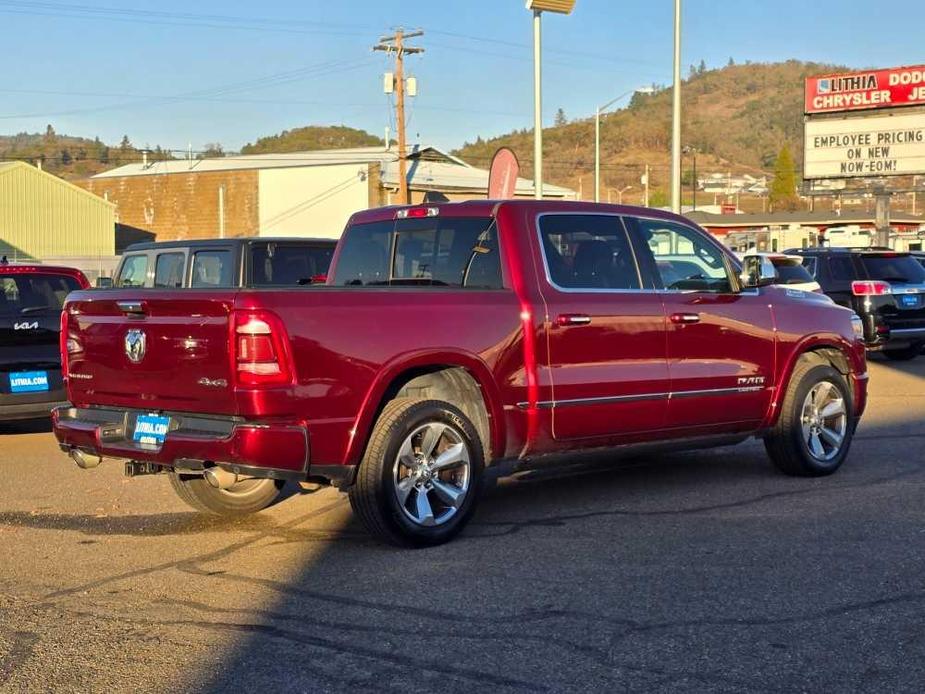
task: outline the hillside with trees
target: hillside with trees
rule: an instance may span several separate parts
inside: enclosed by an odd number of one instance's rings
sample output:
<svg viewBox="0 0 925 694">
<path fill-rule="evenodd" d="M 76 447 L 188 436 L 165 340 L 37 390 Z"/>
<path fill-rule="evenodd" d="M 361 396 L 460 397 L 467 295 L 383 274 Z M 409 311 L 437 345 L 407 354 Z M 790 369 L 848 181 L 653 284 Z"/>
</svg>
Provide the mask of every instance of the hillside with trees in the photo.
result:
<svg viewBox="0 0 925 694">
<path fill-rule="evenodd" d="M 384 140 L 365 131 L 341 125 L 342 126 L 310 126 L 284 131 L 278 134 L 259 138 L 255 143 L 245 145 L 241 150 L 242 154 L 280 153 L 332 149 L 378 146 L 384 146 Z"/>
<path fill-rule="evenodd" d="M 21 133 L 10 136 L 0 135 L 0 161 L 21 160 L 36 165 L 40 163 L 43 169 L 66 179 L 75 179 L 87 177 L 123 164 L 141 160 L 141 150 L 132 143 L 126 134 L 119 145 L 111 146 L 101 142 L 98 137 L 94 139 L 58 134 L 49 123 L 44 133 Z M 149 158 L 153 160 L 170 159 L 171 153 L 159 147 L 145 148 L 150 150 Z"/>
<path fill-rule="evenodd" d="M 732 58 L 726 67 L 710 70 L 703 64 L 692 66 L 682 89 L 682 144 L 696 151 L 698 176 L 710 171 L 772 176 L 778 156 L 785 147 L 795 163 L 797 179 L 802 158 L 803 83 L 807 76 L 838 70 L 838 66 L 793 61 L 771 64 L 735 64 Z M 601 137 L 602 163 L 602 197 L 607 200 L 607 190 L 633 186 L 631 200 L 638 200 L 642 171 L 649 164 L 653 204 L 664 204 L 668 190 L 671 136 L 671 88 L 656 86 L 651 94 L 636 93 L 626 107 L 602 117 Z M 544 164 L 547 181 L 583 191 L 586 198 L 593 194 L 594 148 L 594 116 L 568 121 L 560 107 L 556 115 L 556 127 L 544 128 Z M 499 146 L 510 146 L 517 154 L 527 177 L 532 175 L 533 134 L 531 128 L 464 145 L 453 153 L 476 165 L 486 166 Z M 682 165 L 685 194 L 689 197 L 693 160 L 690 150 Z"/>
<path fill-rule="evenodd" d="M 48 125 L 44 133 L 22 133 L 6 136 L 0 134 L 0 161 L 22 160 L 38 166 L 40 162 L 43 169 L 66 179 L 79 179 L 129 163 L 143 160 L 142 150 L 147 150 L 149 161 L 186 157 L 186 152 L 172 152 L 159 146 L 136 146 L 126 134 L 118 145 L 105 144 L 98 137 L 93 139 L 57 133 L 52 125 Z M 274 153 L 383 145 L 383 140 L 365 131 L 344 126 L 310 126 L 284 131 L 278 134 L 260 138 L 242 148 L 242 154 Z M 209 142 L 193 152 L 196 159 L 223 157 L 230 155 L 219 142 Z"/>
</svg>

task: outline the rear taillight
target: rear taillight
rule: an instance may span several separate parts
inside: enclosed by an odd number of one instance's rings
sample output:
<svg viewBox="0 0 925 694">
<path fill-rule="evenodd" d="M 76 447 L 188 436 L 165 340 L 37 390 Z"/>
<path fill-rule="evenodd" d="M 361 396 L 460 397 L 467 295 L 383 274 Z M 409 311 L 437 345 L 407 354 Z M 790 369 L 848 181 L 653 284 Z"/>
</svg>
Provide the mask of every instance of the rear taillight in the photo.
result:
<svg viewBox="0 0 925 694">
<path fill-rule="evenodd" d="M 292 382 L 292 371 L 287 338 L 283 324 L 277 316 L 265 311 L 239 311 L 234 313 L 233 356 L 233 366 L 237 383 L 241 385 L 253 386 L 286 384 Z"/>
<path fill-rule="evenodd" d="M 856 296 L 875 296 L 886 295 L 891 292 L 891 287 L 889 283 L 877 280 L 869 280 L 867 281 L 856 281 L 852 282 L 852 293 Z"/>
<path fill-rule="evenodd" d="M 61 364 L 61 372 L 62 378 L 67 378 L 68 366 L 68 314 L 66 310 L 62 310 L 60 317 L 59 348 Z"/>
</svg>

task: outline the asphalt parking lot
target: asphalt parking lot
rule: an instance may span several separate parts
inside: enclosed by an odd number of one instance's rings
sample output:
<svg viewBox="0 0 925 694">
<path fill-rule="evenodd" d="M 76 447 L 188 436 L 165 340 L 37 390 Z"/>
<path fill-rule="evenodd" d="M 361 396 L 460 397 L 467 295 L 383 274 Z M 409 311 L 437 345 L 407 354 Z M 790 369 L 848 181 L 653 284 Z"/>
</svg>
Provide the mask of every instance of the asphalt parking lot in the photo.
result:
<svg viewBox="0 0 925 694">
<path fill-rule="evenodd" d="M 162 477 L 126 479 L 115 463 L 82 472 L 59 452 L 45 424 L 5 426 L 0 437 L 0 691 L 371 691 L 828 691 L 921 692 L 925 673 L 925 356 L 910 364 L 871 362 L 871 404 L 846 465 L 834 478 L 790 479 L 772 470 L 759 443 L 613 464 L 598 458 L 570 471 L 546 471 L 505 481 L 487 495 L 464 536 L 446 546 L 409 553 L 373 543 L 351 517 L 346 498 L 333 490 L 294 489 L 288 499 L 260 515 L 233 522 L 196 515 L 181 504 Z"/>
</svg>

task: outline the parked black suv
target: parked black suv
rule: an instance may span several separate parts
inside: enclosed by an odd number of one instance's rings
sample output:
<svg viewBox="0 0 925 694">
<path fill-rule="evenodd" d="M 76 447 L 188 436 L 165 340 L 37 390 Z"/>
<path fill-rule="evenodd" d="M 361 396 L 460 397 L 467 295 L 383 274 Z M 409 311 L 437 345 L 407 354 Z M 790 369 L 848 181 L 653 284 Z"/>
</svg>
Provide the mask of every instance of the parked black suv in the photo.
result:
<svg viewBox="0 0 925 694">
<path fill-rule="evenodd" d="M 911 253 L 894 251 L 884 248 L 810 248 L 789 250 L 785 253 L 802 256 L 804 264 L 821 286 L 823 291 L 836 303 L 853 309 L 862 318 L 868 349 L 881 352 L 890 359 L 899 360 L 912 359 L 920 353 L 925 342 L 925 268 Z"/>
<path fill-rule="evenodd" d="M 308 238 L 236 238 L 217 240 L 196 240 L 138 243 L 126 248 L 111 286 L 131 288 L 194 288 L 277 287 L 304 285 L 319 281 L 327 273 L 337 240 Z"/>
<path fill-rule="evenodd" d="M 52 408 L 66 403 L 67 399 L 62 378 L 59 338 L 62 304 L 70 291 L 89 288 L 89 283 L 81 271 L 70 268 L 35 265 L 23 265 L 4 263 L 0 258 L 0 421 L 48 416 Z"/>
</svg>

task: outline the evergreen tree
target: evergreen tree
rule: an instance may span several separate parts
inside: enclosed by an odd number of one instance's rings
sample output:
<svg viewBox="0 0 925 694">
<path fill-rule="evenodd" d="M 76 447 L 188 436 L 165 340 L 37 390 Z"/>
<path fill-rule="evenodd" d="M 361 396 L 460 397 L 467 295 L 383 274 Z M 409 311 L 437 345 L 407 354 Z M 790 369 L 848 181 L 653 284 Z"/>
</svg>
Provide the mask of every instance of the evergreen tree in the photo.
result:
<svg viewBox="0 0 925 694">
<path fill-rule="evenodd" d="M 560 106 L 555 115 L 554 122 L 554 126 L 563 126 L 567 124 L 568 120 L 564 111 Z"/>
<path fill-rule="evenodd" d="M 201 159 L 208 158 L 224 157 L 225 153 L 221 144 L 216 142 L 217 143 L 208 143 L 204 146 L 204 150 L 197 157 Z"/>
<path fill-rule="evenodd" d="M 706 72 L 707 68 L 705 61 L 705 60 L 702 59 L 698 67 L 697 71 L 698 75 L 702 75 Z"/>
<path fill-rule="evenodd" d="M 799 198 L 797 194 L 797 185 L 795 165 L 788 145 L 784 145 L 778 155 L 774 168 L 774 174 L 769 191 L 769 203 L 772 211 L 795 211 L 799 206 Z"/>
<path fill-rule="evenodd" d="M 120 143 L 119 150 L 124 153 L 128 152 L 134 149 L 129 139 L 128 135 L 124 135 Z"/>
</svg>

